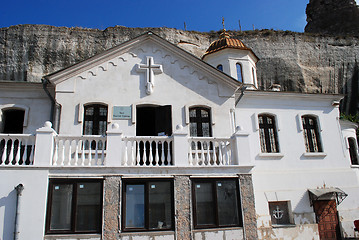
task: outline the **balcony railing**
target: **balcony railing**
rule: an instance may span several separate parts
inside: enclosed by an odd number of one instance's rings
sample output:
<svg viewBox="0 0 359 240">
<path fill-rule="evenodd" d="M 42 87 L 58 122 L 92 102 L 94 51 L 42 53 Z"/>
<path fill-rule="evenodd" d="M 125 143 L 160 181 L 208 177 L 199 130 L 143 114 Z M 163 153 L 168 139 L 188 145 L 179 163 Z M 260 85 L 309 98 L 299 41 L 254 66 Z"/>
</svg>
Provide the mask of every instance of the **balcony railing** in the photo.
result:
<svg viewBox="0 0 359 240">
<path fill-rule="evenodd" d="M 123 137 L 124 145 L 124 156 L 122 162 L 122 166 L 144 166 L 142 167 L 151 166 L 168 166 L 173 165 L 172 158 L 172 137 Z"/>
<path fill-rule="evenodd" d="M 55 136 L 54 139 L 55 140 L 54 151 L 52 162 L 52 166 L 105 166 L 105 155 L 106 137 L 100 136 L 81 136 L 77 137 L 69 136 Z"/>
<path fill-rule="evenodd" d="M 187 132 L 181 128 L 170 137 L 164 136 L 145 137 L 135 136 L 124 136 L 117 125 L 107 132 L 107 136 L 70 136 L 58 135 L 51 127 L 51 123 L 46 123 L 44 127 L 37 130 L 36 135 L 16 134 L 0 134 L 0 167 L 17 166 L 58 167 L 97 167 L 101 166 L 110 167 L 198 167 L 249 166 L 253 166 L 252 158 L 250 156 L 248 134 L 238 131 L 229 138 L 221 138 L 189 137 Z"/>
<path fill-rule="evenodd" d="M 33 165 L 34 161 L 35 136 L 26 134 L 0 134 L 0 166 L 24 166 Z"/>
<path fill-rule="evenodd" d="M 189 138 L 189 166 L 215 166 L 232 165 L 231 150 L 231 139 L 227 138 L 215 138 L 197 137 Z"/>
</svg>

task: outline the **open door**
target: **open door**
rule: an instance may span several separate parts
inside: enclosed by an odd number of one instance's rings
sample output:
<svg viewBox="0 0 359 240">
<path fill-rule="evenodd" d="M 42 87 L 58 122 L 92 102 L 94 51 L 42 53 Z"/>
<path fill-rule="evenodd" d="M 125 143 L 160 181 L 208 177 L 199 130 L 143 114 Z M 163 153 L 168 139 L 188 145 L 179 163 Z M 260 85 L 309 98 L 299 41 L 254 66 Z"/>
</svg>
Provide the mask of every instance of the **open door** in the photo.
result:
<svg viewBox="0 0 359 240">
<path fill-rule="evenodd" d="M 171 109 L 171 105 L 167 105 L 165 106 L 143 106 L 145 107 L 138 106 L 136 110 L 136 136 L 172 136 L 172 124 Z M 150 139 L 145 139 L 143 140 L 139 140 L 137 147 L 140 148 L 138 152 L 140 156 L 140 165 L 152 165 L 156 164 L 155 161 L 157 155 L 159 159 L 158 165 L 172 165 L 172 146 L 171 142 L 161 141 L 154 141 Z M 152 162 L 150 161 L 152 156 Z"/>
<path fill-rule="evenodd" d="M 136 110 L 136 136 L 172 136 L 172 124 L 171 109 L 171 105 L 167 105 L 165 106 L 149 106 L 143 107 L 139 106 Z"/>
</svg>

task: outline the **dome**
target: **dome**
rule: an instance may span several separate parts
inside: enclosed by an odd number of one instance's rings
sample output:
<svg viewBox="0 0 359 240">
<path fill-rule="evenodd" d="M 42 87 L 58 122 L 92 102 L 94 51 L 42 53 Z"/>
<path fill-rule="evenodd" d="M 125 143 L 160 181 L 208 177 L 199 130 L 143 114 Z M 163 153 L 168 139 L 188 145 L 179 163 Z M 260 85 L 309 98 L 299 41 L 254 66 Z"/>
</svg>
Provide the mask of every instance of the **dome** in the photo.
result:
<svg viewBox="0 0 359 240">
<path fill-rule="evenodd" d="M 230 38 L 230 35 L 224 30 L 221 34 L 219 39 L 211 43 L 209 47 L 205 53 L 202 57 L 202 59 L 207 55 L 221 50 L 227 48 L 237 49 L 242 50 L 247 50 L 251 52 L 252 52 L 253 55 L 258 58 L 253 52 L 250 48 L 246 47 L 242 41 L 238 39 L 236 39 Z"/>
</svg>

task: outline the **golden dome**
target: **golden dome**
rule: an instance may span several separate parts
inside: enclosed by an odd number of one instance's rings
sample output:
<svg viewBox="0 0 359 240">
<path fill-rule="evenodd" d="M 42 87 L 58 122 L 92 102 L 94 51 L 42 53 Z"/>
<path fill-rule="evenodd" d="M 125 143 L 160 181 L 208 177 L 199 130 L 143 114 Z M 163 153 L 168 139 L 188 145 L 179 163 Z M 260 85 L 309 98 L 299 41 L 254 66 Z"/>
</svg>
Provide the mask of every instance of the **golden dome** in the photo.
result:
<svg viewBox="0 0 359 240">
<path fill-rule="evenodd" d="M 202 57 L 202 59 L 207 55 L 221 50 L 227 48 L 237 49 L 244 50 L 248 50 L 252 52 L 254 54 L 251 49 L 245 46 L 241 40 L 237 39 L 230 38 L 230 35 L 224 30 L 221 34 L 219 39 L 211 43 L 209 47 L 205 53 Z"/>
</svg>

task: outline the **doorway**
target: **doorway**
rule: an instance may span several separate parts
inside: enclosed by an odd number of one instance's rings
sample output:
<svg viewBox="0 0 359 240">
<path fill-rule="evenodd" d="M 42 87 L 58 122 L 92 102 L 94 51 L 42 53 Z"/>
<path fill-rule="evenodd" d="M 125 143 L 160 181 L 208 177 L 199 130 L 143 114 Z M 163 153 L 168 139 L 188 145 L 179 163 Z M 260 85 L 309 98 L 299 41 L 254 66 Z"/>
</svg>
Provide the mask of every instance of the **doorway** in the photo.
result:
<svg viewBox="0 0 359 240">
<path fill-rule="evenodd" d="M 136 136 L 150 137 L 157 136 L 166 136 L 170 137 L 172 134 L 172 126 L 171 105 L 164 106 L 141 106 L 137 107 L 136 112 Z M 154 165 L 156 164 L 155 160 L 157 155 L 159 165 L 172 165 L 172 143 L 169 141 L 155 141 L 149 138 L 149 139 L 143 138 L 145 139 L 138 140 L 137 144 L 138 152 L 140 156 L 140 165 Z"/>
<path fill-rule="evenodd" d="M 2 116 L 4 124 L 3 133 L 12 134 L 21 134 L 23 133 L 23 129 L 24 117 L 25 112 L 24 110 L 12 109 L 8 109 L 10 110 L 5 110 L 2 112 L 3 116 Z"/>
<path fill-rule="evenodd" d="M 336 200 L 316 200 L 318 201 L 314 201 L 313 207 L 315 212 L 318 225 L 319 232 L 320 238 L 322 240 L 336 240 L 341 239 L 340 229 L 336 204 Z"/>
<path fill-rule="evenodd" d="M 172 136 L 172 124 L 171 109 L 171 105 L 166 105 L 164 106 L 146 106 L 144 107 L 138 106 L 136 110 L 136 136 Z"/>
</svg>

